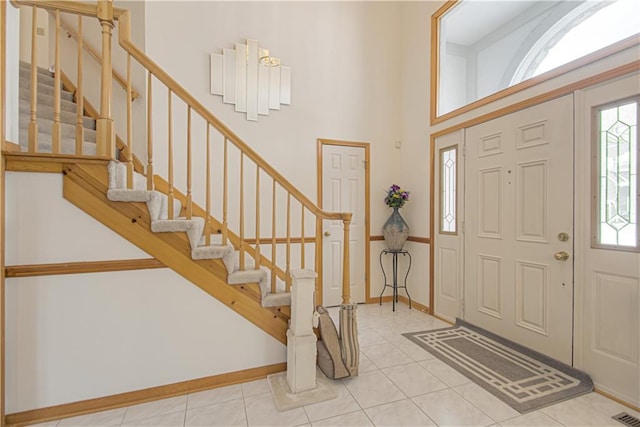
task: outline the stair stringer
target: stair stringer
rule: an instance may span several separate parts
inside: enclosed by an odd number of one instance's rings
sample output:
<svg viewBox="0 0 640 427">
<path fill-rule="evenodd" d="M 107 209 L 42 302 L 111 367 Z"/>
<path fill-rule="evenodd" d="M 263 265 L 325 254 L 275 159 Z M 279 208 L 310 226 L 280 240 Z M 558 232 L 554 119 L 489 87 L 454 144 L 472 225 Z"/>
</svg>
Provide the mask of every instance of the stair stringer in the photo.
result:
<svg viewBox="0 0 640 427">
<path fill-rule="evenodd" d="M 289 313 L 288 307 L 280 307 L 266 308 L 261 306 L 261 293 L 258 283 L 231 286 L 226 282 L 227 270 L 221 259 L 192 260 L 191 255 L 191 247 L 185 233 L 155 233 L 151 231 L 151 221 L 146 203 L 138 202 L 113 202 L 107 199 L 106 195 L 108 188 L 108 174 L 106 165 L 68 164 L 63 168 L 63 194 L 64 198 L 129 241 L 148 253 L 208 293 L 284 344 L 286 344 L 286 331 L 288 327 Z"/>
</svg>

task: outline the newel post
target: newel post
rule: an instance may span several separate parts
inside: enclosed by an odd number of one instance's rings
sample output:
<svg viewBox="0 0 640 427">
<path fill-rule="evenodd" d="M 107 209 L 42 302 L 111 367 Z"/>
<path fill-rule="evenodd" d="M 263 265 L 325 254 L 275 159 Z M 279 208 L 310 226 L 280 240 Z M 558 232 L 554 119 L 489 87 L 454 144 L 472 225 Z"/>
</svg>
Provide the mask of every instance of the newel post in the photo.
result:
<svg viewBox="0 0 640 427">
<path fill-rule="evenodd" d="M 113 158 L 115 153 L 115 134 L 113 120 L 111 116 L 112 90 L 112 53 L 111 49 L 112 31 L 114 27 L 114 22 L 113 5 L 112 0 L 98 0 L 97 13 L 102 29 L 102 55 L 101 90 L 100 108 L 99 117 L 96 124 L 97 134 L 97 150 L 96 155 L 106 157 Z"/>
<path fill-rule="evenodd" d="M 342 295 L 343 300 L 341 304 L 349 304 L 350 300 L 350 255 L 349 251 L 350 243 L 350 225 L 352 214 L 347 214 L 343 219 L 343 272 Z"/>
</svg>

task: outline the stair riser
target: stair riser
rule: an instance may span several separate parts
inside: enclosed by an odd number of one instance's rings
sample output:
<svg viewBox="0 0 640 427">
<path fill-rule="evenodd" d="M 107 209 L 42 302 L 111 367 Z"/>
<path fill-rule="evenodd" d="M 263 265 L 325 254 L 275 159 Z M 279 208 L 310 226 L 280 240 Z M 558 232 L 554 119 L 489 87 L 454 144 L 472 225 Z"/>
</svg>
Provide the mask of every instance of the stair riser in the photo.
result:
<svg viewBox="0 0 640 427">
<path fill-rule="evenodd" d="M 52 71 L 51 73 L 48 69 L 41 67 L 37 67 L 37 71 L 39 75 L 47 76 L 51 77 L 52 75 Z M 31 64 L 21 61 L 19 63 L 19 67 L 20 71 L 24 70 L 31 71 Z"/>
<path fill-rule="evenodd" d="M 40 119 L 37 121 L 39 133 L 51 134 L 53 127 L 53 121 L 44 119 Z M 75 139 L 76 131 L 75 125 L 72 125 L 61 123 L 61 136 L 64 138 L 70 138 Z M 95 143 L 96 141 L 96 130 L 84 129 L 84 141 Z M 19 129 L 27 131 L 30 120 L 28 116 L 20 116 L 19 123 Z"/>
<path fill-rule="evenodd" d="M 37 99 L 37 106 L 44 106 L 52 108 L 53 102 L 53 96 L 45 94 L 38 94 Z M 61 111 L 66 111 L 74 113 L 76 112 L 76 105 L 73 101 L 61 98 L 60 107 Z M 30 92 L 28 89 L 20 88 L 19 93 L 19 99 L 22 101 L 26 101 L 30 104 Z"/>
<path fill-rule="evenodd" d="M 48 105 L 37 105 L 37 117 L 48 120 L 53 120 L 53 114 L 54 112 L 52 107 Z M 61 110 L 60 115 L 61 115 L 60 120 L 64 123 L 76 126 L 77 118 L 76 112 Z M 19 113 L 28 117 L 30 116 L 30 103 L 25 100 L 20 100 L 19 107 Z M 83 126 L 87 129 L 95 130 L 96 126 L 94 118 L 84 116 L 83 119 Z"/>
<path fill-rule="evenodd" d="M 27 85 L 27 87 L 30 87 L 31 75 L 31 70 L 21 67 L 19 71 L 19 81 L 20 85 Z M 53 75 L 47 72 L 47 74 L 41 73 L 37 73 L 37 80 L 39 84 L 45 84 L 49 86 L 54 86 L 55 79 L 54 79 Z"/>
<path fill-rule="evenodd" d="M 38 91 L 37 93 L 38 97 L 45 95 L 53 97 L 54 93 L 54 87 L 44 84 L 38 83 Z M 21 80 L 19 91 L 21 99 L 30 99 L 31 89 L 29 84 L 23 84 L 24 80 Z M 73 102 L 73 94 L 67 91 L 61 90 L 61 99 Z"/>
<path fill-rule="evenodd" d="M 37 140 L 37 151 L 41 153 L 52 153 L 52 138 L 50 134 L 39 132 Z M 61 152 L 64 154 L 75 154 L 75 138 L 67 138 L 63 137 L 61 140 Z M 96 151 L 96 143 L 86 142 L 83 145 L 83 154 L 88 155 L 95 155 Z M 28 134 L 25 130 L 21 130 L 19 134 L 19 143 L 25 152 L 27 149 Z"/>
</svg>

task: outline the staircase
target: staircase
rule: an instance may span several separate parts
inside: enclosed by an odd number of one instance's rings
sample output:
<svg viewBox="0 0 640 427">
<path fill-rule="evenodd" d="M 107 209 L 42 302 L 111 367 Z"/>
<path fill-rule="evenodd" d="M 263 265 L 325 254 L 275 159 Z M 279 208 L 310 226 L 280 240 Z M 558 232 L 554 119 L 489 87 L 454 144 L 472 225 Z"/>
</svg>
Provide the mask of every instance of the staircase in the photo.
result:
<svg viewBox="0 0 640 427">
<path fill-rule="evenodd" d="M 37 87 L 36 122 L 38 126 L 37 143 L 37 152 L 46 153 L 52 153 L 52 132 L 54 121 L 54 76 L 50 71 L 44 68 L 38 67 L 37 72 Z M 73 93 L 61 87 L 60 118 L 62 139 L 61 140 L 61 153 L 66 154 L 75 154 L 77 123 L 78 125 L 77 108 Z M 31 65 L 21 61 L 19 65 L 19 144 L 24 152 L 28 150 L 28 127 L 31 120 Z M 89 155 L 96 155 L 96 120 L 83 114 L 81 119 L 84 132 L 83 153 Z"/>
<path fill-rule="evenodd" d="M 60 172 L 64 175 L 62 196 L 280 341 L 285 343 L 291 303 L 291 271 L 313 269 L 317 275 L 318 295 L 322 288 L 322 223 L 327 220 L 343 223 L 342 272 L 343 305 L 349 305 L 349 226 L 352 213 L 323 211 L 271 166 L 130 40 L 131 16 L 129 11 L 114 7 L 110 0 L 91 3 L 36 0 L 14 0 L 17 5 L 46 10 L 55 21 L 54 75 L 48 70 L 20 63 L 19 153 L 6 153 L 8 170 Z M 70 81 L 62 71 L 60 39 L 63 26 L 61 15 L 83 17 L 77 24 L 78 52 L 82 52 L 83 27 L 100 34 L 103 49 L 98 57 L 99 75 L 87 75 L 80 59 L 84 56 L 71 51 L 63 57 L 76 62 L 79 83 Z M 145 99 L 137 98 L 145 117 L 133 119 L 133 77 L 143 72 L 146 82 Z M 125 59 L 126 78 L 113 85 L 112 49 L 117 47 Z M 127 114 L 119 127 L 126 129 L 126 143 L 117 138 L 111 111 L 117 109 Z M 82 84 L 101 89 L 94 109 L 83 97 L 76 100 L 77 93 L 84 93 Z M 126 91 L 126 99 L 115 106 L 112 90 Z M 32 57 L 35 63 L 38 40 L 35 30 L 31 34 Z M 159 162 L 168 180 L 155 174 L 154 169 Z M 118 43 L 113 43 L 112 30 L 118 26 Z M 134 141 L 134 134 L 146 134 L 144 141 Z M 186 191 L 182 194 L 173 182 L 178 180 Z"/>
<path fill-rule="evenodd" d="M 146 176 L 134 172 L 133 189 L 127 189 L 127 171 L 124 163 L 112 159 L 107 165 L 108 177 L 106 181 L 92 166 L 68 165 L 64 168 L 65 180 L 65 197 L 77 206 L 87 211 L 87 201 L 93 199 L 89 193 L 77 199 L 73 190 L 67 190 L 75 186 L 92 187 L 89 183 L 93 180 L 102 180 L 103 187 L 99 191 L 106 195 L 107 200 L 116 204 L 131 203 L 141 203 L 145 205 L 148 218 L 147 224 L 151 233 L 180 234 L 188 240 L 189 254 L 192 263 L 203 260 L 220 260 L 225 268 L 225 284 L 239 287 L 242 294 L 249 297 L 252 302 L 258 301 L 262 308 L 276 308 L 264 312 L 263 316 L 258 316 L 261 327 L 284 343 L 288 311 L 280 308 L 291 304 L 291 292 L 285 292 L 282 285 L 276 285 L 277 292 L 272 292 L 270 276 L 266 267 L 255 268 L 253 260 L 245 256 L 244 269 L 240 269 L 240 254 L 230 242 L 223 244 L 221 235 L 213 236 L 207 246 L 204 232 L 205 218 L 196 216 L 187 219 L 178 215 L 184 210 L 181 201 L 174 199 L 170 216 L 169 197 L 160 191 L 147 190 Z M 38 68 L 37 120 L 38 124 L 38 152 L 51 153 L 52 144 L 54 76 L 45 68 Z M 72 92 L 61 88 L 61 117 L 62 131 L 61 150 L 63 154 L 75 154 L 77 117 L 77 106 Z M 31 92 L 30 86 L 31 64 L 20 62 L 20 145 L 23 151 L 27 150 Z M 84 138 L 83 153 L 95 154 L 96 122 L 92 117 L 82 116 Z M 173 255 L 163 263 L 179 272 L 182 268 L 175 261 L 177 257 Z M 204 290 L 220 299 L 221 295 L 212 291 L 206 280 L 196 279 Z M 88 213 L 104 223 L 107 206 L 98 211 Z M 143 249 L 162 261 L 163 255 L 157 253 L 157 243 Z M 116 231 L 131 241 L 130 232 L 118 227 Z M 185 270 L 183 275 L 193 281 L 190 271 L 193 266 Z M 207 273 L 219 277 L 221 272 L 217 269 Z M 258 284 L 259 292 L 252 291 L 250 284 Z M 229 305 L 234 306 L 237 298 L 232 295 Z M 133 239 L 138 246 L 143 247 L 144 243 Z M 188 261 L 180 260 L 182 264 L 189 265 Z M 137 214 L 130 217 L 139 218 L 143 215 Z M 253 305 L 248 300 L 243 303 Z M 176 249 L 183 245 L 175 244 Z"/>
</svg>

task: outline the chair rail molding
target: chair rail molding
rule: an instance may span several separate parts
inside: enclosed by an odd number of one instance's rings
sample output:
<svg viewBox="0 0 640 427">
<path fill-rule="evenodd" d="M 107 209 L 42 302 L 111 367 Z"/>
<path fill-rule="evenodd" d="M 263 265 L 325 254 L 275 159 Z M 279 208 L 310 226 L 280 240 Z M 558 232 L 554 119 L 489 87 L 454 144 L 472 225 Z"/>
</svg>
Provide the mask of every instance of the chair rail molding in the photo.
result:
<svg viewBox="0 0 640 427">
<path fill-rule="evenodd" d="M 223 103 L 235 104 L 235 111 L 245 113 L 248 120 L 257 121 L 259 115 L 269 115 L 269 110 L 280 110 L 280 105 L 291 105 L 291 67 L 283 66 L 279 58 L 270 56 L 268 49 L 259 47 L 257 40 L 248 39 L 245 44 L 240 43 L 236 44 L 234 49 L 223 49 L 221 53 L 211 53 L 210 58 L 210 90 L 213 95 L 219 95 L 223 97 Z"/>
</svg>

